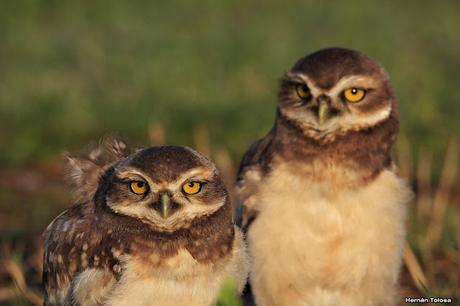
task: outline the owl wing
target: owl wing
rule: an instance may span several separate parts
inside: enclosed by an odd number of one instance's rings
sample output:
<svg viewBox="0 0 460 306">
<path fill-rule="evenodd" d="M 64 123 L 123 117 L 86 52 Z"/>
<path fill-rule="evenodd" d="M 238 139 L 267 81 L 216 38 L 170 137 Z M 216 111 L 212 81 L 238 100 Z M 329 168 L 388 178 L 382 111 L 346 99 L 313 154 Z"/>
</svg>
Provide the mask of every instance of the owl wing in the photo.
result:
<svg viewBox="0 0 460 306">
<path fill-rule="evenodd" d="M 43 273 L 43 281 L 45 292 L 45 305 L 98 305 L 112 285 L 116 282 L 118 261 L 112 252 L 104 232 L 98 223 L 98 219 L 89 205 L 77 205 L 64 212 L 52 221 L 44 233 L 45 247 Z"/>
<path fill-rule="evenodd" d="M 273 129 L 268 135 L 252 144 L 244 155 L 241 161 L 237 177 L 236 192 L 236 208 L 235 219 L 237 225 L 242 228 L 243 232 L 246 233 L 250 225 L 257 217 L 258 211 L 257 203 L 253 196 L 257 191 L 263 177 L 268 170 L 271 153 L 271 148 L 274 136 Z M 245 287 L 242 294 L 243 305 L 248 306 L 255 306 L 255 303 L 250 284 L 248 282 Z"/>
<path fill-rule="evenodd" d="M 252 144 L 244 155 L 240 165 L 237 177 L 236 193 L 237 195 L 236 212 L 235 221 L 238 226 L 242 227 L 243 231 L 246 231 L 248 227 L 256 217 L 258 212 L 257 203 L 251 198 L 256 192 L 260 183 L 264 175 L 268 170 L 269 166 L 269 160 L 271 156 L 271 147 L 274 137 L 274 131 L 272 130 L 268 135 Z"/>
</svg>

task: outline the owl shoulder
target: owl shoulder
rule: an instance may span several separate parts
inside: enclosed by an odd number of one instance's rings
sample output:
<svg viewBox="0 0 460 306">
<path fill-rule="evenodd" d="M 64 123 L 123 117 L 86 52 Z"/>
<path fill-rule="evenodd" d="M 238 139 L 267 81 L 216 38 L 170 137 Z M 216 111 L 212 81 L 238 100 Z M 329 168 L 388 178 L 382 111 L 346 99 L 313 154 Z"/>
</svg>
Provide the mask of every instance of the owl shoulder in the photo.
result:
<svg viewBox="0 0 460 306">
<path fill-rule="evenodd" d="M 262 138 L 252 144 L 248 149 L 243 156 L 238 172 L 237 181 L 243 180 L 245 175 L 248 170 L 256 168 L 258 171 L 262 171 L 266 168 L 270 161 L 272 155 L 271 148 L 273 143 L 274 137 L 274 131 L 272 131 Z"/>
</svg>

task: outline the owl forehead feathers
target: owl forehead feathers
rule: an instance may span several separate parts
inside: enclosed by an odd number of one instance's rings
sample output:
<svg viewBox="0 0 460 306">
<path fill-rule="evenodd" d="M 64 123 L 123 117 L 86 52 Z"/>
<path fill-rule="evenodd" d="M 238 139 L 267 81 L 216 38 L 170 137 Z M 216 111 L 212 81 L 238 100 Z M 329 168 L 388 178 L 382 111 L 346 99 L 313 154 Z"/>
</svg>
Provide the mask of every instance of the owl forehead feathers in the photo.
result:
<svg viewBox="0 0 460 306">
<path fill-rule="evenodd" d="M 155 182 L 171 182 L 176 180 L 181 177 L 184 173 L 190 173 L 191 176 L 194 170 L 202 172 L 208 172 L 217 173 L 217 170 L 211 161 L 191 148 L 179 146 L 164 146 L 160 147 L 153 147 L 144 149 L 137 152 L 119 164 L 116 168 L 119 169 L 126 168 L 130 169 L 134 168 L 150 176 Z"/>
<path fill-rule="evenodd" d="M 307 75 L 310 79 L 314 81 L 315 85 L 324 89 L 329 89 L 339 82 L 342 78 L 353 75 L 371 76 L 375 76 L 387 78 L 386 72 L 377 62 L 365 55 L 357 51 L 341 48 L 327 48 L 308 55 L 298 60 L 291 69 L 291 73 Z"/>
</svg>

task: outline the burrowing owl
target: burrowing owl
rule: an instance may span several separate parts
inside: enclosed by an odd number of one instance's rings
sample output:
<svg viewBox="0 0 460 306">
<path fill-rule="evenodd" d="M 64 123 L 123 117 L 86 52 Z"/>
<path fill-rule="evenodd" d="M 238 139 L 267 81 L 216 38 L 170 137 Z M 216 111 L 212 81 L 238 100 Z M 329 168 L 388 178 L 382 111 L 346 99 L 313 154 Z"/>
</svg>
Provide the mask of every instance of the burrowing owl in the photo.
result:
<svg viewBox="0 0 460 306">
<path fill-rule="evenodd" d="M 44 280 L 46 305 L 147 305 L 166 306 L 189 305 L 212 305 L 216 300 L 219 289 L 226 278 L 233 278 L 241 291 L 244 284 L 248 268 L 245 249 L 240 231 L 232 224 L 232 208 L 227 191 L 216 168 L 211 161 L 195 151 L 185 147 L 167 146 L 142 149 L 131 155 L 124 156 L 121 144 L 117 143 L 118 160 L 100 165 L 88 159 L 69 158 L 77 199 L 76 205 L 61 214 L 50 224 L 45 232 Z"/>
<path fill-rule="evenodd" d="M 237 185 L 237 196 L 242 209 L 242 223 L 247 233 L 249 253 L 251 258 L 250 282 L 257 306 L 331 305 L 336 306 L 393 305 L 404 242 L 404 226 L 405 204 L 412 193 L 398 176 L 390 155 L 390 150 L 398 132 L 399 116 L 395 97 L 387 75 L 381 66 L 367 56 L 355 51 L 338 48 L 332 48 L 319 51 L 300 59 L 282 79 L 275 123 L 269 134 L 252 145 L 242 160 Z"/>
</svg>

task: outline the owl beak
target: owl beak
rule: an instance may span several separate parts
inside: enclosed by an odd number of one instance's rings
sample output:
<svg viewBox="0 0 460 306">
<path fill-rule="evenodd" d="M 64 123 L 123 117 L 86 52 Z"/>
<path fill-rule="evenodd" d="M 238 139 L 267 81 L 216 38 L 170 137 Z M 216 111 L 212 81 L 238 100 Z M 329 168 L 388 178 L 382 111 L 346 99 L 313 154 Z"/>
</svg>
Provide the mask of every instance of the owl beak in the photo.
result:
<svg viewBox="0 0 460 306">
<path fill-rule="evenodd" d="M 330 104 L 329 106 L 330 100 L 330 98 L 326 96 L 322 95 L 323 96 L 318 97 L 318 105 L 319 103 L 318 110 L 318 120 L 320 125 L 323 125 L 330 117 L 331 113 Z"/>
<path fill-rule="evenodd" d="M 171 209 L 171 200 L 169 195 L 167 194 L 162 194 L 161 197 L 161 214 L 162 218 L 166 219 L 170 215 Z"/>
</svg>

